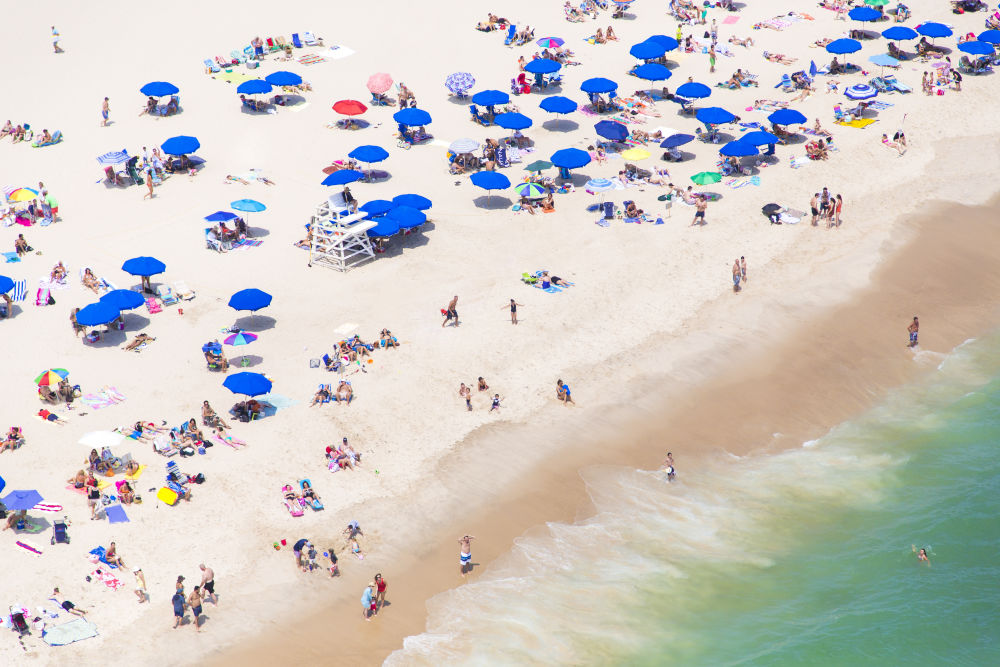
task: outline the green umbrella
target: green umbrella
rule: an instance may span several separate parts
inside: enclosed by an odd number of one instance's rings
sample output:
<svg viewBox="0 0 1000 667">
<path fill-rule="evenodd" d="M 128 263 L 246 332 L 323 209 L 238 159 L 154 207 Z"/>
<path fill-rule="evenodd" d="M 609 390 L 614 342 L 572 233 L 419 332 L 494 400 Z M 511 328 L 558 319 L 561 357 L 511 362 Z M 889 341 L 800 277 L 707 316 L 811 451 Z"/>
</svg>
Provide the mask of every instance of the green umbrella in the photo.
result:
<svg viewBox="0 0 1000 667">
<path fill-rule="evenodd" d="M 691 180 L 698 185 L 707 185 L 717 183 L 721 180 L 721 174 L 717 172 L 701 172 L 691 177 Z"/>
<path fill-rule="evenodd" d="M 865 0 L 865 4 L 872 6 L 884 6 L 889 4 L 889 0 Z"/>
<path fill-rule="evenodd" d="M 552 167 L 554 165 L 550 162 L 542 160 L 538 160 L 526 166 L 525 170 L 532 172 L 539 172 Z"/>
</svg>

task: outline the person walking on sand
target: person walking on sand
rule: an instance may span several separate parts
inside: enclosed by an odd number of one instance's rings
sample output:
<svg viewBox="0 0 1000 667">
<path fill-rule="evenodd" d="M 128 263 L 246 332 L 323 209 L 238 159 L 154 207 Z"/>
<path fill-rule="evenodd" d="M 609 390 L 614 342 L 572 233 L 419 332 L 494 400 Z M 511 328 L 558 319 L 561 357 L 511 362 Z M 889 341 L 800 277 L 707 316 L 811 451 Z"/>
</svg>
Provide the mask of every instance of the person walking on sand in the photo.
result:
<svg viewBox="0 0 1000 667">
<path fill-rule="evenodd" d="M 700 218 L 700 224 L 703 225 L 707 224 L 705 217 L 707 206 L 707 198 L 703 195 L 697 195 L 695 203 L 696 208 L 696 212 L 691 226 L 698 224 Z"/>
<path fill-rule="evenodd" d="M 716 58 L 715 46 L 713 41 L 709 48 L 709 52 L 710 72 L 713 73 L 715 72 Z"/>
<path fill-rule="evenodd" d="M 509 304 L 511 322 L 514 326 L 518 324 L 517 311 L 517 307 L 523 305 L 516 302 L 512 297 Z M 505 305 L 502 309 L 507 308 Z"/>
<path fill-rule="evenodd" d="M 182 623 L 185 613 L 185 598 L 181 592 L 175 592 L 171 599 L 174 616 L 174 623 L 173 628 L 175 629 Z"/>
<path fill-rule="evenodd" d="M 912 321 L 907 329 L 909 336 L 909 347 L 913 348 L 918 345 L 919 324 L 918 316 L 914 316 Z"/>
<path fill-rule="evenodd" d="M 202 598 L 199 586 L 195 586 L 188 598 L 188 605 L 190 606 L 194 619 L 194 625 L 198 633 L 201 633 L 200 624 L 201 626 L 202 602 Z"/>
<path fill-rule="evenodd" d="M 471 554 L 471 541 L 476 537 L 468 535 L 464 535 L 459 541 L 460 547 L 460 573 L 464 576 L 472 569 Z"/>
<path fill-rule="evenodd" d="M 376 584 L 376 597 L 375 612 L 376 616 L 381 607 L 385 604 L 385 600 L 387 587 L 387 583 L 380 573 L 375 575 L 374 583 Z"/>
<path fill-rule="evenodd" d="M 140 604 L 148 601 L 147 587 L 142 570 L 139 566 L 132 569 L 136 580 L 136 586 L 135 593 Z"/>
<path fill-rule="evenodd" d="M 834 224 L 838 229 L 841 224 L 841 217 L 843 202 L 842 197 L 839 193 L 835 196 L 834 215 Z"/>
<path fill-rule="evenodd" d="M 460 384 L 459 395 L 461 397 L 465 400 L 466 406 L 468 411 L 472 411 L 471 400 L 471 390 L 464 382 Z"/>
<path fill-rule="evenodd" d="M 740 259 L 741 279 L 744 284 L 747 282 L 747 266 L 745 256 L 741 256 Z"/>
<path fill-rule="evenodd" d="M 144 195 L 143 199 L 150 198 L 151 200 L 154 196 L 153 188 L 154 188 L 153 180 L 149 174 L 147 174 L 146 181 L 148 189 L 148 193 Z"/>
<path fill-rule="evenodd" d="M 214 591 L 214 571 L 203 563 L 198 566 L 203 574 L 201 582 L 201 586 L 206 594 L 205 599 L 211 602 L 216 606 L 218 599 Z"/>
<path fill-rule="evenodd" d="M 453 326 L 457 327 L 459 324 L 457 309 L 458 296 L 455 295 L 448 305 L 445 311 L 445 318 L 442 324 L 442 329 L 449 321 L 454 320 Z"/>
<path fill-rule="evenodd" d="M 373 584 L 369 583 L 363 592 L 361 600 L 362 608 L 362 618 L 366 621 L 370 621 L 371 608 L 374 603 L 373 594 Z"/>
<path fill-rule="evenodd" d="M 740 285 L 741 277 L 741 270 L 738 258 L 734 263 L 732 270 L 733 289 L 734 293 L 739 292 L 741 289 Z"/>
<path fill-rule="evenodd" d="M 102 118 L 101 126 L 103 127 L 107 126 L 109 119 L 110 110 L 109 103 L 109 98 L 106 96 L 103 101 L 101 114 Z"/>
<path fill-rule="evenodd" d="M 51 28 L 52 44 L 53 42 L 54 53 L 58 54 L 63 52 L 63 49 L 59 45 L 60 37 L 60 33 L 54 25 Z"/>
</svg>

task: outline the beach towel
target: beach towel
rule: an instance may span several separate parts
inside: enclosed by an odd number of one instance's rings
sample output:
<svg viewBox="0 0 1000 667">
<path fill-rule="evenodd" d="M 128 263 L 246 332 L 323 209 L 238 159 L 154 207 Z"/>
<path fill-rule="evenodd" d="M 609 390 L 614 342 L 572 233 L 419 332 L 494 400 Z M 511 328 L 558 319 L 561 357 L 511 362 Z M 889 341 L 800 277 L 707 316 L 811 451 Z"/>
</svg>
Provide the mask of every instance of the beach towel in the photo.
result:
<svg viewBox="0 0 1000 667">
<path fill-rule="evenodd" d="M 119 504 L 111 505 L 105 508 L 105 513 L 108 519 L 109 523 L 113 524 L 118 523 L 124 523 L 130 521 L 123 507 Z"/>
<path fill-rule="evenodd" d="M 862 118 L 849 121 L 836 121 L 836 124 L 845 126 L 849 126 L 857 128 L 864 128 L 876 122 L 876 119 L 866 119 Z"/>
<path fill-rule="evenodd" d="M 800 168 L 809 164 L 809 159 L 806 157 L 793 157 L 789 163 L 791 168 L 795 169 Z"/>
<path fill-rule="evenodd" d="M 10 292 L 9 294 L 13 302 L 24 302 L 28 295 L 25 278 L 15 282 L 14 288 Z"/>
<path fill-rule="evenodd" d="M 110 568 L 115 569 L 118 567 L 107 562 L 105 555 L 106 551 L 104 546 L 100 546 L 95 548 L 88 552 L 90 556 L 97 557 L 90 560 L 95 560 L 100 562 L 106 565 Z"/>
<path fill-rule="evenodd" d="M 232 72 L 223 72 L 212 77 L 232 84 L 238 85 L 252 78 L 243 72 L 234 71 Z"/>
<path fill-rule="evenodd" d="M 873 109 L 880 110 L 884 110 L 894 106 L 894 104 L 876 100 L 868 103 L 868 107 Z"/>
<path fill-rule="evenodd" d="M 39 503 L 32 508 L 33 511 L 39 511 L 53 513 L 58 513 L 63 511 L 63 505 Z"/>
<path fill-rule="evenodd" d="M 334 60 L 342 59 L 355 54 L 354 50 L 342 45 L 332 45 L 325 54 L 327 58 Z"/>
<path fill-rule="evenodd" d="M 721 22 L 725 25 L 730 25 L 734 24 L 738 22 L 740 18 L 739 16 L 728 16 Z"/>
<path fill-rule="evenodd" d="M 15 542 L 17 546 L 33 554 L 38 555 L 42 555 L 41 549 L 27 541 L 20 540 Z"/>
<path fill-rule="evenodd" d="M 73 620 L 59 625 L 47 627 L 42 636 L 42 640 L 51 646 L 64 646 L 79 641 L 94 637 L 98 635 L 96 625 L 83 618 L 77 618 Z"/>
<path fill-rule="evenodd" d="M 325 62 L 327 59 L 319 55 L 311 54 L 301 56 L 298 60 L 299 63 L 307 66 Z"/>
<path fill-rule="evenodd" d="M 117 590 L 125 586 L 122 582 L 109 572 L 105 572 L 100 570 L 95 570 L 91 576 L 98 581 L 102 582 L 109 588 L 113 590 Z"/>
<path fill-rule="evenodd" d="M 18 252 L 4 252 L 3 255 L 5 257 L 6 263 L 13 263 L 20 262 L 21 260 L 17 253 Z"/>
<path fill-rule="evenodd" d="M 147 467 L 146 465 L 140 465 L 138 470 L 134 474 L 126 475 L 125 479 L 131 482 L 137 481 Z"/>
</svg>

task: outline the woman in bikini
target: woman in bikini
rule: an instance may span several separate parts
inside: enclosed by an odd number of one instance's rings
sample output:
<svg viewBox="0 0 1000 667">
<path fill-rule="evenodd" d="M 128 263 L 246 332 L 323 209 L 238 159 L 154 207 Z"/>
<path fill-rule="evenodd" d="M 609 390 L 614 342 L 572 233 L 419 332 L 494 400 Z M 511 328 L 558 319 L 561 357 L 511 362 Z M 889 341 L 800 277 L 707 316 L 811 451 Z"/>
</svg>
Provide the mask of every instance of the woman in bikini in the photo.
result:
<svg viewBox="0 0 1000 667">
<path fill-rule="evenodd" d="M 99 287 L 97 278 L 92 272 L 90 268 L 85 268 L 83 278 L 82 276 L 82 281 L 85 287 L 91 290 L 96 294 L 99 293 Z"/>
</svg>

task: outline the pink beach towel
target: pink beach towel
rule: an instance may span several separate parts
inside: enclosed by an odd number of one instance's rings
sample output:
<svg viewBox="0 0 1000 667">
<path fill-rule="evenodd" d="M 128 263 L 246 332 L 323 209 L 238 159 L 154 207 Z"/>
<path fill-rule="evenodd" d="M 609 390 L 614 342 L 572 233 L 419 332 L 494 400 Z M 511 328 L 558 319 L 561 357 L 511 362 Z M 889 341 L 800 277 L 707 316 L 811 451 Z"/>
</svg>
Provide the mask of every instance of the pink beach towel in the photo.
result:
<svg viewBox="0 0 1000 667">
<path fill-rule="evenodd" d="M 738 22 L 740 18 L 739 16 L 728 16 L 723 20 L 722 24 L 729 25 L 734 24 Z"/>
</svg>

